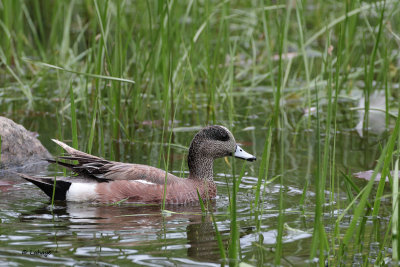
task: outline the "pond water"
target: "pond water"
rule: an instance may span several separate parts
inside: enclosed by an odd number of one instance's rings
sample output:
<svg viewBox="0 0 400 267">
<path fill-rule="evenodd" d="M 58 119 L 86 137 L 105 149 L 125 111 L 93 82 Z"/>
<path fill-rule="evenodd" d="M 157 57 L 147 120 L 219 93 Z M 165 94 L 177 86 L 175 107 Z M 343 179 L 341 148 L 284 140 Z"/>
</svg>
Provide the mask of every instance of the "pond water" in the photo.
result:
<svg viewBox="0 0 400 267">
<path fill-rule="evenodd" d="M 167 212 L 162 213 L 159 206 L 107 205 L 57 202 L 53 208 L 45 195 L 33 185 L 13 176 L 0 179 L 0 264 L 9 266 L 38 265 L 118 266 L 135 264 L 145 266 L 217 266 L 221 264 L 220 255 L 214 227 L 210 215 L 202 215 L 200 206 L 166 206 Z M 284 191 L 285 223 L 282 266 L 309 266 L 315 203 L 315 175 L 317 152 L 315 129 L 293 128 L 286 127 L 280 136 L 284 136 L 283 156 L 278 138 L 272 138 L 270 167 L 267 180 L 282 174 L 284 184 L 279 184 L 279 178 L 265 184 L 260 232 L 256 232 L 256 221 L 252 207 L 260 164 L 260 160 L 250 163 L 235 159 L 235 173 L 238 174 L 245 163 L 245 173 L 240 185 L 237 206 L 238 221 L 240 229 L 240 252 L 242 261 L 252 265 L 268 265 L 273 263 L 279 212 L 280 190 L 282 185 Z M 357 113 L 347 110 L 354 103 L 348 103 L 338 114 L 338 130 L 336 134 L 336 174 L 340 177 L 340 172 L 349 173 L 373 168 L 380 153 L 382 144 L 386 143 L 385 136 L 360 137 L 353 128 L 357 123 Z M 154 125 L 142 127 L 133 140 L 124 140 L 120 144 L 119 160 L 158 166 L 159 159 L 159 138 L 163 127 Z M 232 169 L 223 158 L 214 162 L 214 174 L 218 189 L 218 198 L 211 204 L 225 247 L 229 244 L 230 219 L 229 214 L 229 191 L 232 187 Z M 232 130 L 238 143 L 247 151 L 261 158 L 268 129 L 262 112 L 256 105 L 244 122 L 237 120 Z M 36 116 L 11 113 L 12 119 L 39 133 L 41 141 L 54 156 L 60 153 L 49 140 L 59 134 L 55 115 L 47 114 Z M 185 161 L 186 151 L 175 147 L 188 146 L 196 130 L 177 122 L 175 128 L 172 148 L 170 158 L 172 174 L 187 176 L 187 169 Z M 341 187 L 344 183 L 340 183 L 332 201 L 330 197 L 330 192 L 326 191 L 326 213 L 324 217 L 328 237 L 337 217 L 348 203 L 348 196 Z M 302 110 L 296 109 L 286 114 L 290 125 L 303 117 Z M 51 176 L 62 174 L 62 170 L 50 167 L 38 174 Z M 365 244 L 372 262 L 377 255 L 372 252 L 380 243 Z M 389 221 L 388 217 L 382 216 L 378 228 L 384 233 Z M 303 206 L 299 205 L 307 179 L 310 181 Z M 342 220 L 341 229 L 345 230 L 351 219 L 350 215 Z M 383 213 L 391 209 L 390 201 L 383 201 L 382 207 Z M 349 253 L 348 262 L 357 264 L 357 256 Z M 365 232 L 372 231 L 372 218 L 365 218 L 370 221 Z M 366 181 L 354 180 L 361 188 Z M 99 154 L 98 149 L 93 149 L 93 154 Z"/>
</svg>

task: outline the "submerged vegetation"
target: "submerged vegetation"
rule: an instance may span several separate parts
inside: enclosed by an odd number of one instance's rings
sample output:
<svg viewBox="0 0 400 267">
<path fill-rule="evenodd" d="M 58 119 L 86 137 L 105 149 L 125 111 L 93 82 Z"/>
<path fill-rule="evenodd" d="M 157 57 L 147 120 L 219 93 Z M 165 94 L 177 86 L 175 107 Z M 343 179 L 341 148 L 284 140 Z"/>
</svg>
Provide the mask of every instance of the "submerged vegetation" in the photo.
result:
<svg viewBox="0 0 400 267">
<path fill-rule="evenodd" d="M 243 257 L 240 240 L 242 230 L 238 219 L 236 205 L 239 186 L 249 166 L 227 160 L 226 170 L 232 173 L 228 193 L 230 206 L 223 215 L 210 211 L 221 257 L 225 262 L 233 265 L 243 261 L 255 264 L 289 265 L 285 251 L 287 232 L 300 230 L 313 236 L 304 251 L 309 264 L 335 266 L 352 264 L 356 266 L 379 265 L 399 262 L 399 245 L 398 172 L 391 176 L 390 171 L 398 168 L 400 132 L 399 110 L 400 54 L 400 5 L 399 1 L 228 1 L 10 1 L 0 1 L 0 115 L 18 119 L 44 117 L 48 128 L 55 122 L 57 126 L 50 137 L 72 140 L 72 146 L 110 159 L 130 161 L 130 155 L 140 152 L 141 146 L 132 151 L 131 144 L 148 145 L 149 158 L 135 158 L 143 163 L 183 173 L 187 165 L 174 166 L 171 151 L 186 153 L 185 140 L 178 134 L 209 124 L 223 124 L 234 132 L 243 132 L 247 139 L 252 140 L 253 150 L 260 152 L 257 168 L 251 169 L 251 175 L 257 178 L 252 193 L 249 215 L 255 233 L 253 242 L 257 252 Z M 337 152 L 337 133 L 354 128 L 358 111 L 364 141 L 374 133 L 383 133 L 375 160 L 373 176 L 368 183 L 355 183 L 350 169 L 344 168 Z M 288 208 L 286 200 L 289 177 L 287 149 L 301 142 L 309 145 L 303 152 L 308 159 L 297 206 Z M 265 243 L 262 228 L 267 210 L 267 188 L 272 184 L 279 185 L 275 243 Z M 218 226 L 218 217 L 230 216 L 229 245 L 226 249 L 226 236 Z M 293 211 L 302 223 L 302 229 L 293 229 L 286 217 Z M 378 92 L 382 97 L 383 106 L 377 107 L 372 103 Z M 389 177 L 389 183 L 374 180 L 378 173 Z M 256 120 L 260 130 L 255 134 L 251 128 Z M 383 200 L 392 201 L 390 207 L 381 208 Z M 28 126 L 39 132 L 36 124 L 29 119 Z M 209 203 L 202 203 L 201 208 L 205 214 Z M 309 132 L 303 137 L 297 137 L 300 132 Z M 378 119 L 371 118 L 377 113 L 382 116 Z"/>
</svg>

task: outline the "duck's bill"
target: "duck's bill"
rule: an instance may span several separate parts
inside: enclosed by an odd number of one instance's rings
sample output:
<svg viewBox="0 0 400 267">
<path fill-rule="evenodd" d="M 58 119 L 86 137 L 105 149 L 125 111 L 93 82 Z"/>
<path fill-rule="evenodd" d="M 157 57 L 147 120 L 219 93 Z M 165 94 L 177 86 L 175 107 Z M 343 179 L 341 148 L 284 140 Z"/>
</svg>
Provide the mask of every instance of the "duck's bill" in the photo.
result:
<svg viewBox="0 0 400 267">
<path fill-rule="evenodd" d="M 255 161 L 256 159 L 256 157 L 250 154 L 245 151 L 239 146 L 237 144 L 236 149 L 234 155 L 234 157 L 242 159 L 249 161 Z"/>
</svg>

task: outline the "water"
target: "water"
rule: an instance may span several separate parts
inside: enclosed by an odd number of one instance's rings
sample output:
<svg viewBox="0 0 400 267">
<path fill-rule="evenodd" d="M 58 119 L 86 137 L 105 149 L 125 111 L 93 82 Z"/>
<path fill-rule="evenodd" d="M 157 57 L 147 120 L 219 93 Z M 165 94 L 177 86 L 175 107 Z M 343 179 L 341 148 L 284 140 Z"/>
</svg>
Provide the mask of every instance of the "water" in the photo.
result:
<svg viewBox="0 0 400 267">
<path fill-rule="evenodd" d="M 47 197 L 33 185 L 15 177 L 0 179 L 0 265 L 14 266 L 25 265 L 85 265 L 116 266 L 136 264 L 146 266 L 219 266 L 221 262 L 215 231 L 210 216 L 202 216 L 200 206 L 167 206 L 168 213 L 161 213 L 159 206 L 137 206 L 126 204 L 115 206 L 80 203 L 57 202 L 52 209 Z M 285 143 L 283 168 L 285 173 L 279 173 L 281 168 L 279 143 L 278 139 L 273 140 L 270 168 L 267 179 L 280 175 L 284 175 L 284 206 L 286 210 L 283 243 L 284 257 L 282 265 L 308 266 L 314 261 L 309 259 L 314 220 L 315 190 L 313 181 L 316 167 L 316 140 L 314 130 L 302 129 L 297 132 L 290 130 L 284 130 Z M 263 199 L 264 212 L 260 218 L 261 222 L 260 232 L 256 232 L 256 221 L 252 208 L 260 161 L 251 163 L 235 160 L 237 174 L 245 163 L 246 171 L 241 183 L 237 203 L 241 253 L 242 261 L 254 265 L 268 265 L 273 261 L 277 232 L 280 183 L 276 180 L 261 187 L 266 193 Z M 336 152 L 337 176 L 340 171 L 347 173 L 373 168 L 380 151 L 380 145 L 385 142 L 384 137 L 373 136 L 368 139 L 362 138 L 347 125 L 356 124 L 343 119 L 343 115 L 338 118 L 343 120 L 340 130 L 337 134 Z M 137 133 L 134 140 L 125 140 L 120 144 L 121 150 L 120 160 L 157 166 L 159 159 L 157 138 L 161 133 L 161 127 L 144 127 L 142 131 Z M 218 198 L 211 204 L 225 247 L 229 244 L 230 219 L 228 207 L 232 173 L 231 168 L 222 158 L 214 163 L 215 180 L 218 186 Z M 267 131 L 262 117 L 255 116 L 247 121 L 237 123 L 234 132 L 237 141 L 242 144 L 244 149 L 260 158 Z M 54 126 L 55 117 L 50 116 L 34 117 L 17 116 L 13 118 L 41 134 L 40 138 L 54 155 L 59 150 L 48 140 L 58 134 Z M 324 219 L 328 236 L 332 233 L 335 220 L 345 206 L 349 199 L 344 188 L 334 194 L 334 200 L 329 200 L 330 192 L 326 191 L 326 212 Z M 174 147 L 170 158 L 173 174 L 187 176 L 187 167 L 181 163 L 185 156 L 185 150 Z M 174 133 L 174 144 L 187 146 L 195 132 L 190 127 Z M 366 260 L 357 254 L 346 258 L 354 267 Z M 306 179 L 311 180 L 303 207 L 299 205 Z M 388 217 L 382 216 L 377 227 L 383 234 L 388 224 Z M 62 170 L 52 167 L 39 173 L 45 175 L 62 174 Z M 340 226 L 343 231 L 348 227 L 351 217 L 345 216 Z M 303 114 L 295 110 L 287 116 L 294 121 Z M 373 227 L 373 218 L 366 219 L 372 222 L 367 225 L 365 232 L 370 233 Z M 392 204 L 383 202 L 383 210 L 386 215 Z M 356 185 L 363 186 L 366 182 L 356 180 Z M 30 127 L 29 121 L 35 121 L 37 127 Z M 188 127 L 178 123 L 175 127 Z M 377 255 L 370 253 L 372 261 Z M 380 247 L 374 241 L 371 246 Z M 101 153 L 95 148 L 93 154 Z"/>
</svg>

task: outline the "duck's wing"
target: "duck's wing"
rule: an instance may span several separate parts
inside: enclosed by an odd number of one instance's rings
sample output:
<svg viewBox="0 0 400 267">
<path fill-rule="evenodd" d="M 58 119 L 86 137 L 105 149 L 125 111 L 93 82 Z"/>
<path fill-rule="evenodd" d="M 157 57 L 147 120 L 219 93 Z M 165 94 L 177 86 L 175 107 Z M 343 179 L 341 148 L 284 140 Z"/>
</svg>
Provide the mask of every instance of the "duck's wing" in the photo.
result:
<svg viewBox="0 0 400 267">
<path fill-rule="evenodd" d="M 106 166 L 102 169 L 103 173 L 98 177 L 109 180 L 137 180 L 146 181 L 150 183 L 160 184 L 164 184 L 166 178 L 167 184 L 169 184 L 178 182 L 182 179 L 163 170 L 150 166 L 138 164 L 123 163 L 117 162 L 111 162 L 111 164 Z"/>
<path fill-rule="evenodd" d="M 174 183 L 181 179 L 160 169 L 154 167 L 138 164 L 134 164 L 111 161 L 79 151 L 58 140 L 52 139 L 52 140 L 64 149 L 69 155 L 58 157 L 61 159 L 77 161 L 77 164 L 68 163 L 55 160 L 48 160 L 49 162 L 57 164 L 67 168 L 80 175 L 97 180 L 99 182 L 104 182 L 114 180 L 141 180 L 158 184 L 164 184 L 167 175 L 167 184 Z"/>
</svg>

